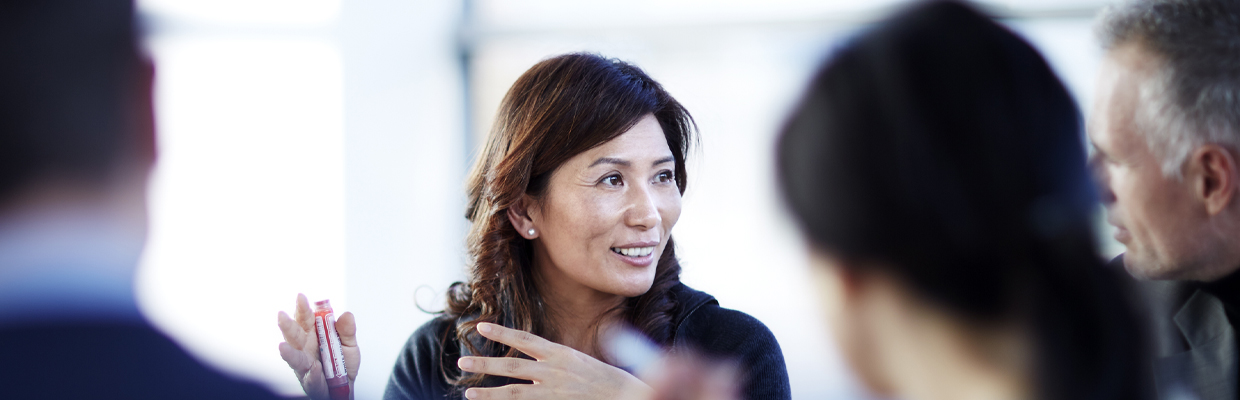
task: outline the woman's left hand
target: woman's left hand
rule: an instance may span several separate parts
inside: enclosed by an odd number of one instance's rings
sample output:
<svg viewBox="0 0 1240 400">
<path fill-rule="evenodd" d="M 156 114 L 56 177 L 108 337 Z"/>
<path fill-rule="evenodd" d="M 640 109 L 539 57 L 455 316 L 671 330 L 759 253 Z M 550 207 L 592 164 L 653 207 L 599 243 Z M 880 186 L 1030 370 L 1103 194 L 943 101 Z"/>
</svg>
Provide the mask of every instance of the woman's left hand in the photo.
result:
<svg viewBox="0 0 1240 400">
<path fill-rule="evenodd" d="M 468 399 L 648 399 L 652 397 L 652 389 L 633 375 L 569 347 L 549 341 L 530 333 L 488 323 L 479 323 L 477 329 L 480 334 L 488 339 L 508 345 L 534 358 L 530 360 L 519 358 L 487 357 L 461 357 L 457 364 L 463 371 L 516 378 L 533 381 L 533 384 L 514 384 L 493 388 L 468 388 L 465 394 Z"/>
</svg>

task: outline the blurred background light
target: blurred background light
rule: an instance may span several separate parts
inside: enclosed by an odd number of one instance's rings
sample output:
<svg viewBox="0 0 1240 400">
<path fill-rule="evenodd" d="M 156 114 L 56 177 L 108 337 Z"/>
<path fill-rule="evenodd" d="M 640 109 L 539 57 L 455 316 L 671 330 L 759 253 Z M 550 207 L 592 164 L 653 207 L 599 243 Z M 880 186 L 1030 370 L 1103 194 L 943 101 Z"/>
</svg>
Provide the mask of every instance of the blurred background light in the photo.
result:
<svg viewBox="0 0 1240 400">
<path fill-rule="evenodd" d="M 463 178 L 507 88 L 535 62 L 564 52 L 589 51 L 629 61 L 646 70 L 688 108 L 701 128 L 701 147 L 690 156 L 690 180 L 682 217 L 675 230 L 687 284 L 716 296 L 723 306 L 751 314 L 769 325 L 783 348 L 795 398 L 856 398 L 860 396 L 828 339 L 809 281 L 802 246 L 775 193 L 772 146 L 777 130 L 811 74 L 833 48 L 904 1 L 703 0 L 586 2 L 563 0 L 376 0 L 347 2 L 319 0 L 141 0 L 138 5 L 149 28 L 148 46 L 157 64 L 157 110 L 161 152 L 152 190 L 152 236 L 139 278 L 139 301 L 155 322 L 202 359 L 226 371 L 261 381 L 284 394 L 299 394 L 298 383 L 277 354 L 276 310 L 291 311 L 295 293 L 304 292 L 313 299 L 331 298 L 337 311 L 357 314 L 363 362 L 357 383 L 358 399 L 380 398 L 398 351 L 410 334 L 440 308 L 445 287 L 463 277 L 465 232 Z M 1041 50 L 1082 105 L 1088 105 L 1100 54 L 1090 26 L 1101 0 L 994 0 L 980 3 Z M 1123 248 L 1104 238 L 1104 256 Z"/>
<path fill-rule="evenodd" d="M 182 23 L 245 25 L 269 27 L 320 27 L 332 25 L 339 18 L 341 0 L 138 0 L 138 5 L 143 12 L 159 18 L 176 20 Z"/>
<path fill-rule="evenodd" d="M 272 326 L 276 309 L 290 302 L 291 294 L 303 291 L 314 298 L 332 298 L 337 308 L 348 309 L 344 293 L 344 253 L 341 73 L 339 54 L 333 46 L 313 40 L 277 40 L 201 38 L 154 39 L 150 45 L 159 63 L 158 109 L 160 114 L 159 159 L 151 190 L 151 237 L 138 287 L 140 299 L 149 316 L 194 351 L 212 363 L 231 365 L 234 372 L 270 381 L 288 377 L 281 359 L 272 357 L 271 332 L 243 328 Z"/>
</svg>

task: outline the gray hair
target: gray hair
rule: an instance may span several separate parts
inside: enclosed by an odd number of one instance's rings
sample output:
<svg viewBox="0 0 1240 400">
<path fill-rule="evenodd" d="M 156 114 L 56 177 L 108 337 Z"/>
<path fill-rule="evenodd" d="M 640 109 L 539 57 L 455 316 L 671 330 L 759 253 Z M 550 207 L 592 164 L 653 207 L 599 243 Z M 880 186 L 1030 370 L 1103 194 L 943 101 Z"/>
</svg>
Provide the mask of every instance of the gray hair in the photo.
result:
<svg viewBox="0 0 1240 400">
<path fill-rule="evenodd" d="M 1167 176 L 1182 178 L 1182 168 L 1190 153 L 1199 146 L 1210 143 L 1222 145 L 1234 151 L 1240 150 L 1240 0 L 1137 0 L 1107 7 L 1100 16 L 1097 33 L 1105 49 L 1109 50 L 1128 44 L 1136 44 L 1160 58 L 1161 66 L 1155 77 L 1139 87 L 1140 104 L 1136 117 L 1137 129 L 1144 134 L 1151 150 L 1162 157 L 1162 170 Z"/>
</svg>

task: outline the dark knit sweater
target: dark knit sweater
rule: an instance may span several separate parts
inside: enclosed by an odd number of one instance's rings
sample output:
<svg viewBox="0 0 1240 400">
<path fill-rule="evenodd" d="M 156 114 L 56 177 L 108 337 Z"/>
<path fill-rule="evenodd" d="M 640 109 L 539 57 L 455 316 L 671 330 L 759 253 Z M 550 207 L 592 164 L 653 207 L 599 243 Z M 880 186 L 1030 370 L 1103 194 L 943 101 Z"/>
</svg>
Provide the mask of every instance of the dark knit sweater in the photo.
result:
<svg viewBox="0 0 1240 400">
<path fill-rule="evenodd" d="M 677 305 L 674 310 L 672 342 L 674 346 L 691 348 L 710 356 L 727 358 L 738 361 L 744 378 L 741 386 L 743 398 L 749 400 L 778 400 L 790 398 L 790 387 L 782 352 L 772 333 L 759 321 L 745 313 L 720 307 L 712 296 L 680 284 L 671 289 Z M 457 377 L 460 372 L 456 367 L 456 359 L 460 357 L 460 344 L 454 340 L 443 342 L 445 337 L 455 338 L 456 320 L 437 318 L 428 322 L 413 333 L 400 353 L 384 394 L 384 400 L 421 400 L 464 399 L 459 390 L 455 390 L 445 379 L 445 372 Z M 504 379 L 496 379 L 487 382 L 486 386 L 496 386 L 519 381 Z"/>
</svg>

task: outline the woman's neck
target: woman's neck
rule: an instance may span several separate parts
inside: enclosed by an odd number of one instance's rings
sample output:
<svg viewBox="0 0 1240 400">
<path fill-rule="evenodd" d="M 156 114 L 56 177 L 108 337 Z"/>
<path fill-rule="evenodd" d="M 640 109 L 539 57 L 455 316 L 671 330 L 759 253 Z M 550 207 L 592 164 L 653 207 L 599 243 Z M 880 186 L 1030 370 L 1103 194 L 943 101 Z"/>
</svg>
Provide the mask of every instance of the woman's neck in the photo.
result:
<svg viewBox="0 0 1240 400">
<path fill-rule="evenodd" d="M 969 356 L 965 353 L 943 349 L 936 350 L 934 345 L 918 346 L 925 350 L 919 354 L 910 354 L 906 372 L 901 378 L 894 382 L 902 398 L 921 400 L 1020 400 L 1029 398 L 1027 383 L 1021 376 L 1008 369 L 990 364 Z M 923 364 L 918 361 L 934 361 L 928 364 Z"/>
<path fill-rule="evenodd" d="M 1032 373 L 1027 338 L 1015 327 L 985 328 L 972 326 L 961 320 L 930 308 L 913 306 L 911 312 L 901 316 L 900 321 L 880 334 L 887 343 L 884 360 L 891 386 L 897 397 L 916 400 L 1021 400 L 1031 398 L 1031 383 L 1028 378 Z"/>
<path fill-rule="evenodd" d="M 602 292 L 586 286 L 561 273 L 559 269 L 536 261 L 535 282 L 546 308 L 546 323 L 550 330 L 548 339 L 573 348 L 595 358 L 602 359 L 597 344 L 597 333 L 605 330 L 613 323 L 617 322 L 617 315 L 606 315 L 619 307 L 626 300 L 623 296 Z"/>
</svg>

